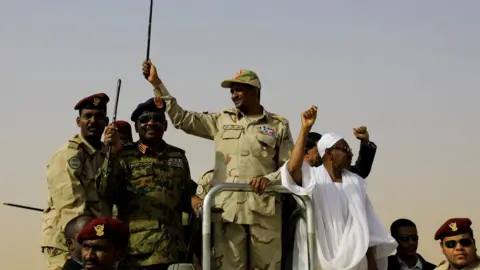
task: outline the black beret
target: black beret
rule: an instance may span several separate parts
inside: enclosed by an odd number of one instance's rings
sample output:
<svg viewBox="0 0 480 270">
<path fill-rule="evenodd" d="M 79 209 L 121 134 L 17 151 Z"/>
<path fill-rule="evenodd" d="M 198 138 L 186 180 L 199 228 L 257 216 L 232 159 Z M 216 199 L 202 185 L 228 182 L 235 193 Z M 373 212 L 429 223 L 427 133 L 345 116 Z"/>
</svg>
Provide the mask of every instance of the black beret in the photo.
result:
<svg viewBox="0 0 480 270">
<path fill-rule="evenodd" d="M 166 109 L 166 105 L 164 101 L 162 99 L 155 97 L 156 98 L 151 98 L 144 102 L 145 103 L 140 103 L 137 107 L 133 112 L 131 116 L 131 121 L 136 122 L 136 121 L 141 114 L 145 112 L 162 112 L 164 113 Z"/>
<path fill-rule="evenodd" d="M 106 106 L 110 99 L 105 93 L 97 93 L 82 99 L 74 106 L 74 110 L 91 109 L 106 109 Z"/>
</svg>

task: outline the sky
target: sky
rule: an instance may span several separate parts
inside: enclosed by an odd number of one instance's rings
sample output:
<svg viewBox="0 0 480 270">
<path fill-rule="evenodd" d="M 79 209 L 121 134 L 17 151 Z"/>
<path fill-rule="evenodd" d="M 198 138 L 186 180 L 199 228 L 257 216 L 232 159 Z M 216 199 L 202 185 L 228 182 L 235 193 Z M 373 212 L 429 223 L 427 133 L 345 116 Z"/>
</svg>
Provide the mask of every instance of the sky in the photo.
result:
<svg viewBox="0 0 480 270">
<path fill-rule="evenodd" d="M 220 82 L 233 76 L 239 69 L 245 68 L 257 71 L 262 83 L 262 103 L 266 109 L 289 119 L 293 137 L 297 137 L 300 126 L 300 113 L 313 104 L 319 107 L 319 115 L 313 130 L 320 132 L 334 132 L 345 137 L 357 153 L 359 144 L 351 132 L 354 127 L 366 125 L 378 149 L 372 171 L 368 179 L 368 193 L 386 229 L 396 218 L 410 218 L 417 224 L 420 236 L 419 252 L 435 264 L 443 260 L 438 244 L 432 239 L 436 230 L 447 218 L 469 216 L 480 231 L 478 184 L 479 120 L 480 22 L 478 1 L 307 1 L 296 2 L 290 1 L 155 1 L 154 7 L 150 57 L 172 95 L 188 110 L 216 112 L 232 106 L 229 91 L 220 87 Z M 111 98 L 109 112 L 111 117 L 118 78 L 123 79 L 117 118 L 128 120 L 134 108 L 154 94 L 141 73 L 141 63 L 145 59 L 149 4 L 148 0 L 70 1 L 3 0 L 0 4 L 0 112 L 6 125 L 0 134 L 1 160 L 0 201 L 43 207 L 47 204 L 45 167 L 54 152 L 77 133 L 75 103 L 83 97 L 99 92 L 106 92 Z M 22 209 L 0 206 L 0 269 L 38 269 L 45 263 L 40 251 L 41 213 Z M 166 141 L 186 150 L 194 179 L 213 167 L 214 151 L 213 142 L 191 136 L 171 127 L 165 137 Z"/>
</svg>

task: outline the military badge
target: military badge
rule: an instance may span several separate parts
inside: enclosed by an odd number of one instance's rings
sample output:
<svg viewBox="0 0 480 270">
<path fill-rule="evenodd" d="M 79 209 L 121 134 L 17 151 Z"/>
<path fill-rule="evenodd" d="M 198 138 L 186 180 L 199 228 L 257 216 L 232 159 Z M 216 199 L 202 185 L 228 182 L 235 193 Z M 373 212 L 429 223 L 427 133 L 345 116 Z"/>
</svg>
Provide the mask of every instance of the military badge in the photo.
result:
<svg viewBox="0 0 480 270">
<path fill-rule="evenodd" d="M 278 137 L 278 135 L 277 131 L 273 128 L 271 128 L 267 126 L 262 126 L 258 128 L 260 133 L 274 137 Z"/>
<path fill-rule="evenodd" d="M 94 106 L 98 106 L 100 103 L 100 99 L 96 97 L 93 99 L 93 104 Z"/>
<path fill-rule="evenodd" d="M 183 162 L 184 161 L 180 158 L 169 158 L 168 161 L 168 165 L 170 166 L 183 168 L 184 167 Z"/>
<path fill-rule="evenodd" d="M 452 222 L 454 223 L 450 223 L 449 226 L 453 232 L 457 231 L 458 229 L 456 222 Z"/>
<path fill-rule="evenodd" d="M 244 69 L 242 69 L 238 71 L 233 77 L 233 79 L 236 79 L 242 75 L 244 71 Z"/>
<path fill-rule="evenodd" d="M 73 156 L 75 157 L 71 157 L 68 161 L 68 164 L 71 168 L 75 170 L 80 168 L 81 167 L 81 163 L 80 159 L 76 156 Z"/>
<path fill-rule="evenodd" d="M 103 236 L 104 234 L 104 224 L 102 224 L 94 226 L 94 230 L 95 230 L 97 236 Z"/>
</svg>

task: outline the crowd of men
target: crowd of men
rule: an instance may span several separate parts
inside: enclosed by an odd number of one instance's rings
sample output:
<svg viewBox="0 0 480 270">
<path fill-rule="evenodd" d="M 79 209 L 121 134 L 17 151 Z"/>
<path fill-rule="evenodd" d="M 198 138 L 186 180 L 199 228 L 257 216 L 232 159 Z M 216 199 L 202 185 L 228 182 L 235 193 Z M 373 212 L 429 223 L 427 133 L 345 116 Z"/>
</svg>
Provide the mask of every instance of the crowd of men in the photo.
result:
<svg viewBox="0 0 480 270">
<path fill-rule="evenodd" d="M 110 99 L 104 92 L 80 100 L 73 108 L 79 112 L 76 121 L 80 131 L 54 154 L 47 167 L 48 206 L 43 215 L 42 249 L 49 269 L 170 269 L 173 264 L 190 263 L 200 270 L 202 255 L 199 231 L 192 228 L 198 219 L 203 200 L 211 187 L 223 183 L 249 183 L 254 193 L 224 191 L 215 197 L 212 212 L 212 269 L 240 270 L 247 269 L 308 269 L 304 221 L 292 222 L 292 216 L 298 208 L 298 201 L 291 195 L 262 193 L 268 185 L 283 185 L 294 194 L 311 198 L 315 209 L 316 255 L 314 269 L 404 270 L 409 269 L 449 269 L 480 268 L 470 219 L 464 218 L 447 220 L 435 234 L 446 260 L 438 265 L 430 263 L 417 253 L 418 235 L 415 223 L 407 219 L 399 219 L 392 224 L 389 232 L 384 231 L 366 193 L 365 179 L 370 175 L 377 147 L 370 139 L 367 128 L 363 126 L 353 129 L 354 136 L 361 141 L 357 161 L 352 165 L 352 150 L 342 137 L 332 133 L 321 134 L 311 131 L 316 119 L 316 106 L 311 107 L 301 114 L 302 127 L 297 142 L 293 141 L 287 119 L 264 108 L 261 104 L 261 84 L 256 72 L 241 69 L 233 78 L 221 82 L 222 88 L 229 89 L 234 106 L 216 113 L 194 112 L 183 109 L 161 80 L 152 62 L 144 61 L 141 72 L 153 87 L 154 96 L 138 106 L 131 114 L 131 123 L 140 140 L 133 142 L 132 126 L 127 120 L 110 123 L 106 110 Z M 162 140 L 168 126 L 167 114 L 173 127 L 192 135 L 215 141 L 214 169 L 208 170 L 197 182 L 192 180 L 188 159 L 184 150 Z"/>
</svg>

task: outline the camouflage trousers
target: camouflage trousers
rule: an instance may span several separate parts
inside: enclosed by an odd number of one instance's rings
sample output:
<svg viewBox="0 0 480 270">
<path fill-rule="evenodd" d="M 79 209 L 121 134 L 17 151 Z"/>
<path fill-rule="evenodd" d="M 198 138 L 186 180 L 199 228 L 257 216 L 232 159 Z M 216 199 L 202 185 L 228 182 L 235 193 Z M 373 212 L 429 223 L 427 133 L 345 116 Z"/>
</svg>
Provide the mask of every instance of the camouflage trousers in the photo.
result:
<svg viewBox="0 0 480 270">
<path fill-rule="evenodd" d="M 57 248 L 49 247 L 42 247 L 42 254 L 43 252 L 47 263 L 47 269 L 50 270 L 61 270 L 63 266 L 67 260 L 69 255 L 68 252 Z"/>
<path fill-rule="evenodd" d="M 278 224 L 276 229 L 266 228 L 257 224 L 246 225 L 222 222 L 213 222 L 214 248 L 214 253 L 212 257 L 212 269 L 219 270 L 247 270 L 248 264 L 250 264 L 250 269 L 259 270 L 281 270 L 282 251 L 281 230 L 281 223 Z M 249 258 L 247 258 L 247 252 L 249 252 Z"/>
</svg>

